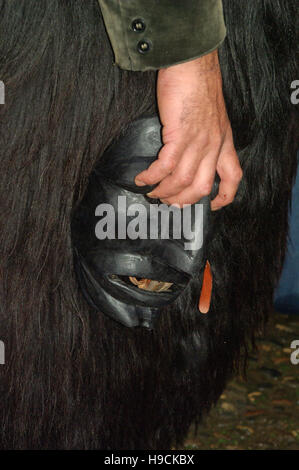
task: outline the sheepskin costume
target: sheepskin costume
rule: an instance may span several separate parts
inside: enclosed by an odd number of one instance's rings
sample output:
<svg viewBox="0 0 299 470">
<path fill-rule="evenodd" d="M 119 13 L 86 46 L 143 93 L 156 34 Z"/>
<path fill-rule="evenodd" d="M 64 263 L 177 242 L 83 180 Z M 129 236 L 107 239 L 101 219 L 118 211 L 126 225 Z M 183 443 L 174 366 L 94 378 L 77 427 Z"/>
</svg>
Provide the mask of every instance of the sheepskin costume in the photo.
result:
<svg viewBox="0 0 299 470">
<path fill-rule="evenodd" d="M 89 177 L 105 150 L 134 120 L 147 113 L 157 113 L 155 95 L 156 72 L 127 72 L 113 65 L 113 56 L 97 0 L 0 0 L 0 79 L 5 83 L 5 105 L 1 105 L 0 148 L 0 251 L 0 339 L 5 343 L 5 364 L 0 366 L 0 448 L 7 449 L 167 449 L 183 442 L 191 423 L 198 422 L 218 399 L 231 375 L 244 367 L 249 347 L 271 312 L 273 291 L 279 277 L 286 247 L 288 207 L 295 170 L 298 141 L 298 109 L 290 100 L 292 80 L 298 79 L 296 30 L 297 4 L 296 0 L 224 0 L 227 37 L 220 50 L 225 99 L 244 176 L 234 203 L 215 213 L 215 232 L 208 249 L 214 280 L 211 309 L 207 315 L 200 314 L 197 307 L 202 278 L 202 269 L 185 292 L 174 304 L 162 308 L 154 330 L 124 327 L 88 305 L 78 285 L 74 269 L 71 224 L 74 212 L 84 195 Z"/>
</svg>

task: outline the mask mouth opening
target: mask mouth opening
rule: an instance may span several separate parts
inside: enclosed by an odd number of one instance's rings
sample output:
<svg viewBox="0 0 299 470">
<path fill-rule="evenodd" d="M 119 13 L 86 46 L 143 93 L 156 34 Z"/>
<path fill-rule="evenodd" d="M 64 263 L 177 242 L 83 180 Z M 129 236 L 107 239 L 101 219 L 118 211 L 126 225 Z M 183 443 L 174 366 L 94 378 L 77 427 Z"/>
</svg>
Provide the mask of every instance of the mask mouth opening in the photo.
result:
<svg viewBox="0 0 299 470">
<path fill-rule="evenodd" d="M 140 289 L 141 289 L 154 292 L 171 291 L 171 287 L 173 286 L 173 283 L 143 278 L 138 278 L 129 276 L 129 280 Z"/>
<path fill-rule="evenodd" d="M 172 282 L 151 279 L 149 278 L 131 276 L 115 275 L 111 275 L 110 277 L 115 280 L 119 280 L 134 288 L 143 290 L 145 291 L 157 293 L 162 292 L 167 292 L 171 293 L 178 291 L 181 287 Z"/>
</svg>

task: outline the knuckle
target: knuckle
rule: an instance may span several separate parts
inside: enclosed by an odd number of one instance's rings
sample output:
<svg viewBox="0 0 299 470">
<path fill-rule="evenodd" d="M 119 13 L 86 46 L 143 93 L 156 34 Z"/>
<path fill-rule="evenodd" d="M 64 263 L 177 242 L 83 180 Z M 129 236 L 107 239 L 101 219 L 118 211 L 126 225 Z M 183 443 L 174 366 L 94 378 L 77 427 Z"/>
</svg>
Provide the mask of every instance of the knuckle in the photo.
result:
<svg viewBox="0 0 299 470">
<path fill-rule="evenodd" d="M 241 168 L 239 167 L 235 167 L 231 172 L 231 178 L 234 182 L 238 182 L 237 183 L 241 181 L 243 176 L 243 172 Z"/>
<path fill-rule="evenodd" d="M 220 134 L 208 135 L 205 134 L 203 135 L 198 136 L 195 148 L 197 153 L 202 154 L 206 154 L 212 152 L 218 155 L 220 149 L 222 145 L 222 138 Z"/>
<path fill-rule="evenodd" d="M 201 195 L 204 196 L 208 196 L 210 194 L 210 190 L 206 187 L 202 187 L 201 190 Z"/>
<path fill-rule="evenodd" d="M 155 178 L 154 175 L 153 175 L 149 173 L 150 174 L 144 174 L 142 177 L 142 181 L 147 184 L 153 184 L 155 182 Z"/>
<path fill-rule="evenodd" d="M 170 172 L 172 172 L 174 169 L 176 165 L 176 162 L 174 158 L 167 158 L 169 159 L 165 159 L 161 160 L 162 169 L 165 171 Z"/>
<path fill-rule="evenodd" d="M 197 144 L 196 146 L 197 152 L 201 152 L 206 150 L 210 147 L 211 143 L 210 139 L 208 135 L 204 134 L 205 135 L 199 135 L 197 140 Z"/>
<path fill-rule="evenodd" d="M 189 186 L 193 181 L 194 177 L 194 173 L 189 172 L 189 173 L 186 172 L 181 175 L 179 179 L 179 184 L 183 186 Z"/>
<path fill-rule="evenodd" d="M 221 146 L 223 140 L 220 134 L 216 134 L 212 136 L 211 141 L 211 145 L 218 150 Z"/>
<path fill-rule="evenodd" d="M 212 189 L 213 182 L 211 181 L 207 181 L 209 182 L 204 183 L 199 186 L 199 190 L 201 194 L 201 195 L 206 196 L 210 194 Z"/>
</svg>

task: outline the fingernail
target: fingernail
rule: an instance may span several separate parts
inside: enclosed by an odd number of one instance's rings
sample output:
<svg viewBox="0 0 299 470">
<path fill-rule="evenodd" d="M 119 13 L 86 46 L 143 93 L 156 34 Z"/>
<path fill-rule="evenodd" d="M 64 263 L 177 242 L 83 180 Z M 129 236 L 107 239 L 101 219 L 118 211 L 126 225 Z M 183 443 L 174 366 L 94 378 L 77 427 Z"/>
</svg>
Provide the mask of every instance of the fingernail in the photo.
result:
<svg viewBox="0 0 299 470">
<path fill-rule="evenodd" d="M 151 198 L 156 198 L 155 194 L 152 192 L 150 192 L 145 195 Z"/>
<path fill-rule="evenodd" d="M 135 179 L 135 184 L 138 186 L 144 186 L 147 184 L 142 181 L 138 179 Z"/>
</svg>

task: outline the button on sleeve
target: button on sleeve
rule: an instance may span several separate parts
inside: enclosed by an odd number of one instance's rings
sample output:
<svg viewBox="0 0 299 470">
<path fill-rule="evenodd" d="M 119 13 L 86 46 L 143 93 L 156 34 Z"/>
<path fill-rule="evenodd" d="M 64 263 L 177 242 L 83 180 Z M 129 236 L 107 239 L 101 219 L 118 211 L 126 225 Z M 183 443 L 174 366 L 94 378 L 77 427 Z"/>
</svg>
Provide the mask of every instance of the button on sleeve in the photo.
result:
<svg viewBox="0 0 299 470">
<path fill-rule="evenodd" d="M 116 0 L 98 0 L 102 13 L 108 35 L 114 52 L 116 64 L 123 69 L 134 71 L 156 70 L 165 67 L 190 60 L 210 52 L 218 47 L 224 39 L 226 31 L 223 17 L 222 4 L 221 0 Z"/>
</svg>

